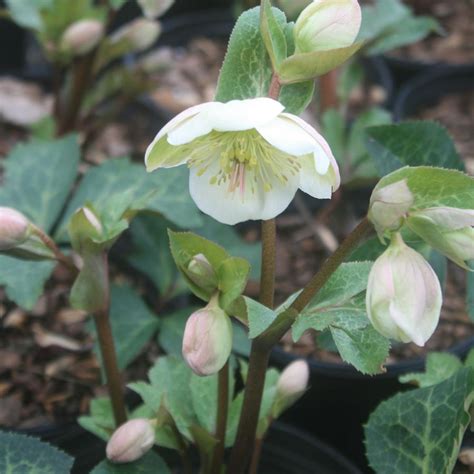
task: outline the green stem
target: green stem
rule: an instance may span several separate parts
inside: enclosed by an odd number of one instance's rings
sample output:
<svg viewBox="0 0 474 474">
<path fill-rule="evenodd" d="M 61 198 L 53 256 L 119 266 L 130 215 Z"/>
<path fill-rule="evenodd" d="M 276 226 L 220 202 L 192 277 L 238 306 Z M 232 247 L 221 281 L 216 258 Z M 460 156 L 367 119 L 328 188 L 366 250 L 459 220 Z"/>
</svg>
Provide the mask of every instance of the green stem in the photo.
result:
<svg viewBox="0 0 474 474">
<path fill-rule="evenodd" d="M 104 370 L 106 375 L 109 394 L 112 405 L 115 423 L 117 427 L 127 421 L 127 417 L 124 399 L 122 382 L 118 365 L 114 341 L 110 323 L 110 319 L 109 315 L 110 309 L 110 298 L 107 297 L 103 308 L 94 314 L 94 320 L 98 337 L 99 346 L 101 352 Z M 104 253 L 104 264 L 106 268 L 105 272 L 108 277 L 108 262 L 107 255 Z"/>
<path fill-rule="evenodd" d="M 261 277 L 260 284 L 260 303 L 272 309 L 274 301 L 275 270 L 276 256 L 276 223 L 274 218 L 270 220 L 262 221 L 262 238 L 261 236 L 262 246 Z"/>
<path fill-rule="evenodd" d="M 218 442 L 214 450 L 212 463 L 210 471 L 211 474 L 218 474 L 221 472 L 225 448 L 225 440 L 227 425 L 229 394 L 229 362 L 227 361 L 223 368 L 219 371 L 218 378 L 218 400 L 216 426 L 215 436 Z"/>
<path fill-rule="evenodd" d="M 334 253 L 324 262 L 321 268 L 303 290 L 291 305 L 287 311 L 281 313 L 277 319 L 267 331 L 259 336 L 270 346 L 276 345 L 287 331 L 288 331 L 298 315 L 307 305 L 324 285 L 331 276 L 362 240 L 364 240 L 373 229 L 367 218 L 364 218 L 352 232 L 347 237 Z"/>
</svg>

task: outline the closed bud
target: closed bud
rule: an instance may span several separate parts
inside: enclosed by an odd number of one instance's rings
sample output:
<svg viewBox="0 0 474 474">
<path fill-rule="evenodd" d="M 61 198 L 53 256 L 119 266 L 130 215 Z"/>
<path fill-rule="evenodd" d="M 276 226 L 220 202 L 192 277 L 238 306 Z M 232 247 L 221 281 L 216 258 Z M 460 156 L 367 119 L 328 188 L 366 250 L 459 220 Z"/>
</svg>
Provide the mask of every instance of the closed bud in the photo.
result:
<svg viewBox="0 0 474 474">
<path fill-rule="evenodd" d="M 89 19 L 78 21 L 69 26 L 64 33 L 61 39 L 61 49 L 63 52 L 73 54 L 74 56 L 78 56 L 86 54 L 92 51 L 99 43 L 103 37 L 105 32 L 103 23 L 97 20 Z"/>
<path fill-rule="evenodd" d="M 275 418 L 285 410 L 291 406 L 303 395 L 307 388 L 309 377 L 309 368 L 307 362 L 301 359 L 293 362 L 284 369 L 279 378 L 277 383 L 276 396 L 272 412 Z"/>
<path fill-rule="evenodd" d="M 464 268 L 468 268 L 467 262 L 474 259 L 474 210 L 445 207 L 434 207 L 410 213 L 407 220 L 408 227 L 432 247 L 459 265 Z"/>
<path fill-rule="evenodd" d="M 0 207 L 0 251 L 8 250 L 20 245 L 28 239 L 31 231 L 31 226 L 29 220 L 21 213 L 12 208 L 4 207 Z"/>
<path fill-rule="evenodd" d="M 106 451 L 107 458 L 114 463 L 125 463 L 132 462 L 138 459 L 151 449 L 155 441 L 155 432 L 151 422 L 147 419 L 133 419 L 120 426 L 113 434 L 107 444 Z"/>
<path fill-rule="evenodd" d="M 402 180 L 395 183 L 379 188 L 375 188 L 370 199 L 368 218 L 373 224 L 380 238 L 383 239 L 385 231 L 392 231 L 397 230 L 402 226 L 403 222 L 414 202 L 414 197 L 407 185 L 406 180 Z"/>
<path fill-rule="evenodd" d="M 232 346 L 232 325 L 229 317 L 222 309 L 214 305 L 211 299 L 210 304 L 206 307 L 195 312 L 188 318 L 185 329 L 183 339 L 182 353 L 187 363 L 196 374 L 200 376 L 205 376 L 217 373 L 225 364 L 229 358 Z"/>
<path fill-rule="evenodd" d="M 84 215 L 87 220 L 88 223 L 100 234 L 102 231 L 102 225 L 98 218 L 95 214 L 91 209 L 87 207 L 83 207 L 82 210 L 83 208 Z"/>
<path fill-rule="evenodd" d="M 111 41 L 115 43 L 123 41 L 127 41 L 130 45 L 130 49 L 134 51 L 141 51 L 146 49 L 152 45 L 158 37 L 161 30 L 160 25 L 158 22 L 143 18 L 139 18 L 130 22 L 121 28 L 112 36 Z"/>
<path fill-rule="evenodd" d="M 375 262 L 369 275 L 366 297 L 366 307 L 368 316 L 375 329 L 386 337 L 403 342 L 413 342 L 419 346 L 423 346 L 433 333 L 437 326 L 439 320 L 442 301 L 441 287 L 437 276 L 426 260 L 417 252 L 406 245 L 400 234 L 396 233 L 387 249 Z"/>
<path fill-rule="evenodd" d="M 296 22 L 294 30 L 295 45 L 297 53 L 304 53 L 329 50 L 347 47 L 353 44 L 358 34 L 361 23 L 361 10 L 357 0 L 314 0 L 311 4 L 306 7 L 299 16 Z"/>
<path fill-rule="evenodd" d="M 166 12 L 173 4 L 175 0 L 138 0 L 138 3 L 142 9 L 143 13 L 147 18 L 152 19 L 157 18 Z"/>
<path fill-rule="evenodd" d="M 213 268 L 210 263 L 207 259 L 203 254 L 196 254 L 191 260 L 188 265 L 186 273 L 190 280 L 198 286 L 203 289 L 211 292 L 216 289 L 217 285 L 217 278 Z"/>
</svg>

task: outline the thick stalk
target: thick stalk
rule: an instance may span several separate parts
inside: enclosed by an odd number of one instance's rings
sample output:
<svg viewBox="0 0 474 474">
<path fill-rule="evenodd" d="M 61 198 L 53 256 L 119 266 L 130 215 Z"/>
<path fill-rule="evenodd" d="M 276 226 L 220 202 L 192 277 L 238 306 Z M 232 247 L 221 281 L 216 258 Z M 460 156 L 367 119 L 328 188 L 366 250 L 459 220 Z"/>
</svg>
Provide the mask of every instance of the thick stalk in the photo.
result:
<svg viewBox="0 0 474 474">
<path fill-rule="evenodd" d="M 111 329 L 108 311 L 102 311 L 94 314 L 94 320 L 98 336 L 98 340 L 102 357 L 103 364 L 107 380 L 108 391 L 111 399 L 114 417 L 116 426 L 119 426 L 125 422 L 127 418 L 124 400 L 122 383 L 118 367 L 114 342 Z"/>
<path fill-rule="evenodd" d="M 111 328 L 109 315 L 110 305 L 109 297 L 107 297 L 103 309 L 94 313 L 94 320 L 105 373 L 107 380 L 108 389 L 111 400 L 115 423 L 117 427 L 124 423 L 127 419 L 126 409 L 124 399 L 122 382 L 118 365 L 114 341 Z M 104 253 L 104 264 L 106 267 L 106 274 L 108 280 L 108 264 L 107 255 Z"/>
<path fill-rule="evenodd" d="M 210 471 L 211 474 L 220 474 L 223 462 L 225 447 L 225 438 L 227 426 L 229 395 L 229 362 L 227 362 L 218 374 L 218 401 L 215 436 L 218 442 L 214 450 L 212 463 Z"/>
<path fill-rule="evenodd" d="M 73 130 L 74 130 L 80 111 L 82 100 L 91 80 L 93 66 L 95 55 L 95 50 L 85 56 L 81 57 L 75 59 L 72 69 L 72 85 L 69 99 L 61 111 L 61 117 L 58 126 L 58 135 L 63 135 Z"/>
<path fill-rule="evenodd" d="M 259 337 L 265 340 L 267 345 L 272 346 L 278 343 L 283 336 L 290 328 L 297 316 L 307 305 L 331 276 L 362 240 L 364 240 L 373 229 L 367 218 L 364 218 L 352 232 L 347 237 L 334 253 L 324 262 L 321 268 L 315 275 L 292 304 L 287 311 L 281 314 L 272 326 L 263 334 Z"/>
<path fill-rule="evenodd" d="M 261 343 L 257 337 L 252 343 L 249 361 L 248 372 L 245 390 L 245 394 L 236 438 L 236 442 L 233 448 L 229 465 L 228 474 L 242 474 L 245 472 L 251 456 L 254 444 L 265 380 L 265 375 L 268 363 L 271 348 Z"/>
<path fill-rule="evenodd" d="M 262 247 L 261 276 L 260 285 L 260 302 L 271 309 L 273 306 L 274 295 L 275 275 L 276 249 L 276 223 L 274 218 L 270 220 L 262 221 L 262 237 L 261 235 Z"/>
<path fill-rule="evenodd" d="M 337 70 L 332 70 L 319 78 L 320 92 L 320 109 L 321 115 L 326 111 L 331 108 L 336 108 L 338 104 L 337 89 Z"/>
</svg>

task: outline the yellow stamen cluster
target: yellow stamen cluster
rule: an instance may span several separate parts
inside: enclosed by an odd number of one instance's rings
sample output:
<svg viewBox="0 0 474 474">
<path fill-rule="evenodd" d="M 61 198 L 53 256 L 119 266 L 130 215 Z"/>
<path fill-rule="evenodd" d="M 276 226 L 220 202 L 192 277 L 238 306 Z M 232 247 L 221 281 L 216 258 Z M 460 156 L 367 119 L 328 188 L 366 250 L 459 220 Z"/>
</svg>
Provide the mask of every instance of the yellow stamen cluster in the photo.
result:
<svg viewBox="0 0 474 474">
<path fill-rule="evenodd" d="M 266 141 L 255 129 L 247 131 L 233 132 L 213 132 L 192 142 L 188 164 L 191 167 L 198 167 L 198 175 L 203 175 L 211 165 L 218 159 L 219 167 L 219 172 L 210 178 L 210 184 L 218 184 L 229 183 L 229 193 L 239 189 L 243 198 L 246 184 L 250 186 L 251 192 L 255 193 L 255 187 L 263 186 L 264 190 L 268 192 L 272 189 L 272 183 L 275 178 L 284 184 L 288 182 L 288 176 L 298 174 L 301 167 L 296 157 L 279 150 Z"/>
</svg>

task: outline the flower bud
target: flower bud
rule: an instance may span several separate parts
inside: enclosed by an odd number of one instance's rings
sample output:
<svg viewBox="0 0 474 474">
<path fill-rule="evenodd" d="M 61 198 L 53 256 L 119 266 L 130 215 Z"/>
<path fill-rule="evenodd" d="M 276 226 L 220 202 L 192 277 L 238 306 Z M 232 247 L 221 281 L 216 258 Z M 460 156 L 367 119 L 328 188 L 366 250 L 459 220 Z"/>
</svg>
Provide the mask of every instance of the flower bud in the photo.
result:
<svg viewBox="0 0 474 474">
<path fill-rule="evenodd" d="M 101 223 L 98 218 L 94 213 L 92 210 L 87 207 L 83 207 L 82 210 L 83 208 L 84 215 L 90 225 L 99 233 L 101 233 L 103 229 Z"/>
<path fill-rule="evenodd" d="M 191 260 L 188 265 L 186 273 L 190 280 L 198 286 L 203 289 L 211 292 L 215 290 L 217 286 L 217 278 L 213 268 L 210 263 L 207 259 L 203 254 L 196 254 Z"/>
<path fill-rule="evenodd" d="M 474 210 L 453 208 L 449 207 L 434 207 L 410 213 L 406 222 L 409 228 L 423 239 L 427 243 L 432 247 L 462 267 L 467 268 L 467 261 L 474 259 L 474 216 Z"/>
<path fill-rule="evenodd" d="M 228 359 L 232 348 L 232 325 L 229 317 L 222 309 L 217 306 L 211 306 L 211 302 L 208 306 L 195 312 L 189 317 L 184 331 L 182 351 L 183 356 L 188 364 L 195 373 L 200 376 L 210 375 L 216 373 L 224 366 Z"/>
<path fill-rule="evenodd" d="M 329 50 L 347 47 L 353 44 L 358 34 L 361 23 L 361 10 L 357 0 L 315 0 L 304 9 L 298 18 L 295 25 L 294 32 L 295 44 L 297 53 L 303 53 Z"/>
<path fill-rule="evenodd" d="M 115 43 L 123 41 L 127 41 L 130 45 L 131 50 L 136 51 L 142 51 L 153 45 L 161 31 L 160 25 L 158 22 L 142 18 L 140 18 L 130 22 L 115 32 L 111 39 L 112 42 Z"/>
<path fill-rule="evenodd" d="M 375 262 L 369 275 L 366 297 L 366 305 L 368 317 L 376 330 L 386 337 L 403 342 L 413 342 L 422 347 L 433 333 L 439 321 L 442 299 L 441 287 L 437 276 L 426 260 L 418 253 L 405 244 L 400 234 L 396 233 L 387 249 Z"/>
<path fill-rule="evenodd" d="M 6 207 L 0 207 L 0 251 L 8 250 L 20 245 L 26 241 L 30 234 L 31 228 L 30 223 L 24 215 L 14 209 Z"/>
<path fill-rule="evenodd" d="M 94 49 L 99 43 L 105 34 L 104 26 L 101 21 L 90 19 L 78 21 L 69 26 L 64 33 L 61 39 L 61 50 L 74 55 L 83 55 L 88 53 Z"/>
<path fill-rule="evenodd" d="M 143 456 L 153 445 L 155 441 L 155 432 L 149 419 L 133 419 L 120 426 L 113 434 L 107 444 L 106 451 L 107 458 L 114 463 L 126 463 L 134 461 Z"/>
<path fill-rule="evenodd" d="M 408 187 L 406 180 L 402 180 L 380 188 L 376 187 L 371 195 L 368 216 L 369 219 L 373 224 L 380 238 L 383 239 L 385 231 L 389 230 L 391 231 L 399 229 L 413 204 L 414 200 L 413 195 Z"/>
<path fill-rule="evenodd" d="M 138 0 L 138 4 L 139 4 L 145 16 L 150 19 L 154 19 L 157 18 L 166 12 L 173 4 L 175 0 Z"/>
<path fill-rule="evenodd" d="M 309 377 L 309 368 L 307 362 L 302 359 L 293 362 L 285 368 L 278 379 L 276 391 L 276 396 L 273 408 L 273 412 L 274 418 L 278 416 L 285 410 L 291 406 L 303 395 L 307 388 Z"/>
</svg>

